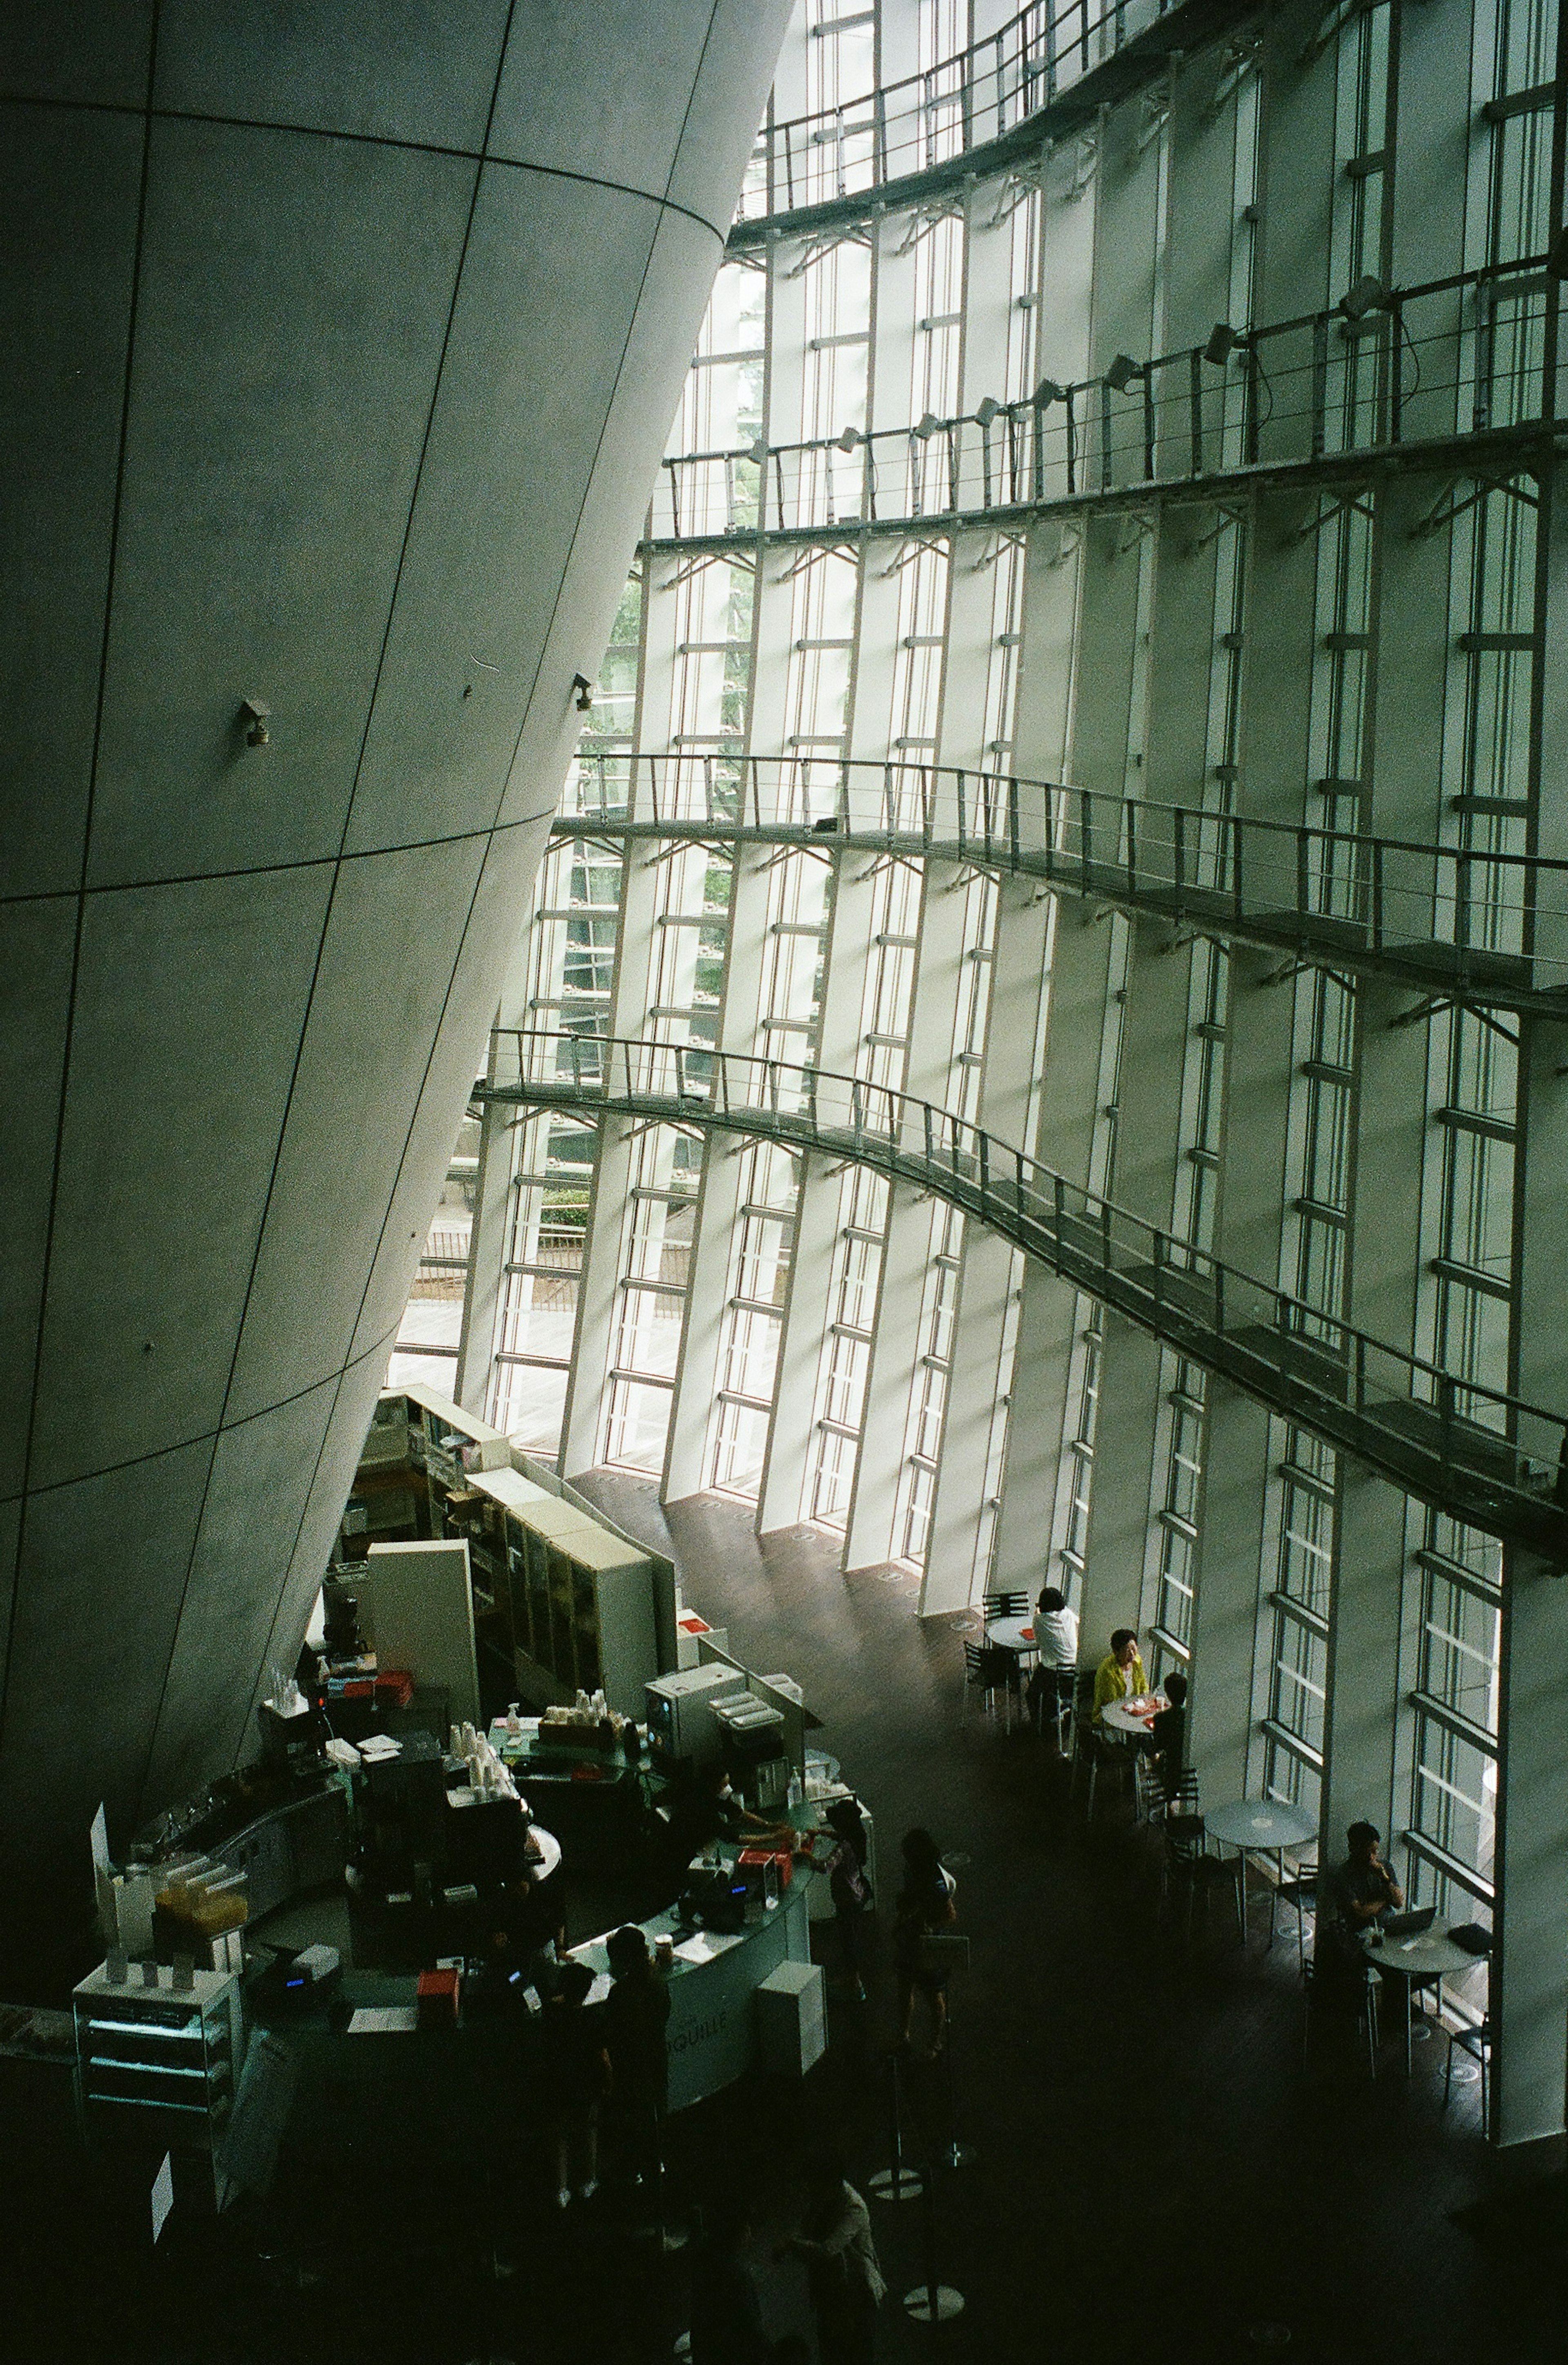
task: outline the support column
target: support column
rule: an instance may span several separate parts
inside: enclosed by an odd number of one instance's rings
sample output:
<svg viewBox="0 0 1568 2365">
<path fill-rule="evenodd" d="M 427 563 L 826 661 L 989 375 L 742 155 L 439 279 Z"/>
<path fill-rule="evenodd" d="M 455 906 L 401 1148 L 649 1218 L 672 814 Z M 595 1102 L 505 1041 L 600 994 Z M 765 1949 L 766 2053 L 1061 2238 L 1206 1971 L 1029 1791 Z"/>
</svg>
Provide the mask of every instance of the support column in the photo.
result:
<svg viewBox="0 0 1568 2365">
<path fill-rule="evenodd" d="M 1327 1867 L 1345 1859 L 1345 1829 L 1355 1820 L 1370 1820 L 1383 1833 L 1392 1860 L 1395 1824 L 1394 1709 L 1400 1661 L 1402 1597 L 1409 1498 L 1386 1482 L 1340 1455 L 1336 1485 L 1334 1553 L 1327 1649 L 1327 1707 L 1318 1861 Z"/>
<path fill-rule="evenodd" d="M 1568 1830 L 1568 1758 L 1552 1677 L 1568 1654 L 1568 1579 L 1518 1547 L 1505 1553 L 1499 1731 L 1501 1738 L 1495 1875 L 1497 1892 L 1493 1990 L 1495 2027 L 1493 2141 L 1506 2146 L 1562 2132 L 1565 2100 L 1564 2033 L 1568 2021 L 1568 1885 L 1562 1877 L 1563 1833 Z M 1562 1178 L 1568 1163 L 1568 1027 L 1544 1019 L 1521 1023 L 1515 1198 L 1516 1391 L 1529 1402 L 1559 1407 L 1568 1401 L 1568 1343 L 1562 1314 L 1568 1298 L 1568 1222 L 1563 1214 Z"/>
<path fill-rule="evenodd" d="M 1518 1547 L 1505 1553 L 1500 1705 L 1501 1733 L 1495 1863 L 1497 1891 L 1490 1989 L 1495 2035 L 1491 2072 L 1491 2141 L 1502 2147 L 1562 2134 L 1568 2066 L 1563 1981 L 1568 1962 L 1568 1885 L 1562 1877 L 1563 1834 L 1568 1829 L 1568 1753 L 1564 1746 L 1560 1677 L 1568 1627 L 1568 1577 Z"/>
<path fill-rule="evenodd" d="M 1003 1471 L 1012 1425 L 1020 1311 L 1025 1261 L 1004 1239 L 971 1220 L 965 1227 L 938 1471 L 921 1602 L 923 1615 L 965 1607 L 988 1580 L 996 1547 Z M 1002 881 L 999 894 L 979 1122 L 1001 1141 L 1029 1143 L 1045 1054 L 1054 906 L 1018 881 Z"/>
<path fill-rule="evenodd" d="M 719 1133 L 707 1137 L 688 1280 L 687 1310 L 672 1411 L 664 1499 L 679 1500 L 708 1485 L 713 1408 L 722 1377 L 722 1360 L 744 1176 L 749 1171 L 743 1140 Z M 748 1055 L 756 1043 L 765 970 L 772 857 L 765 846 L 737 846 L 732 874 L 728 952 L 719 1048 Z"/>
<path fill-rule="evenodd" d="M 1247 1793 L 1258 1690 L 1260 1576 L 1268 1494 L 1270 1418 L 1264 1408 L 1212 1374 L 1205 1383 L 1204 1465 L 1198 1515 L 1199 1540 L 1193 1617 L 1189 1752 L 1207 1797 L 1217 1802 Z"/>
<path fill-rule="evenodd" d="M 801 1162 L 794 1246 L 780 1339 L 775 1407 L 758 1504 L 757 1532 L 795 1525 L 808 1517 L 820 1370 L 829 1345 L 827 1333 L 842 1197 L 841 1163 L 809 1155 Z M 873 909 L 872 862 L 840 853 L 836 858 L 833 909 L 829 928 L 816 1065 L 825 1073 L 852 1073 L 857 1070 Z"/>
<path fill-rule="evenodd" d="M 1110 1631 L 1121 1626 L 1141 1627 L 1141 1589 L 1149 1513 L 1161 1362 L 1159 1342 L 1121 1317 L 1105 1313 L 1087 1550 L 1081 1597 L 1080 1664 L 1094 1664 L 1108 1652 Z"/>
</svg>

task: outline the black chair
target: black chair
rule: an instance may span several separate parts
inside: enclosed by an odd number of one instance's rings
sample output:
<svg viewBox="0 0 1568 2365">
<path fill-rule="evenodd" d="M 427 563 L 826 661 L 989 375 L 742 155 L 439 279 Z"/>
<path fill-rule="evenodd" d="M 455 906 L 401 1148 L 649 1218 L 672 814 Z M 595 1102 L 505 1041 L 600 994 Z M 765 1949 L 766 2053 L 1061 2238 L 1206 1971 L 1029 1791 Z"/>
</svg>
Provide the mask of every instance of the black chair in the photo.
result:
<svg viewBox="0 0 1568 2365">
<path fill-rule="evenodd" d="M 1190 1945 L 1197 1905 L 1202 1902 L 1206 1924 L 1210 1899 L 1228 1890 L 1235 1911 L 1238 1943 L 1246 1945 L 1243 1894 L 1244 1861 L 1239 1852 L 1225 1856 L 1208 1853 L 1206 1830 L 1202 1814 L 1168 1810 L 1163 1826 L 1165 1850 L 1162 1866 L 1162 1901 L 1183 1907 L 1183 1932 Z"/>
<path fill-rule="evenodd" d="M 987 1711 L 991 1712 L 995 1694 L 1002 1691 L 1008 1702 L 1008 1721 L 1011 1726 L 1011 1704 L 1022 1695 L 1016 1657 L 1006 1649 L 964 1642 L 966 1689 L 981 1693 Z"/>
<path fill-rule="evenodd" d="M 1327 1982 L 1319 1976 L 1315 1960 L 1307 1960 L 1302 1969 L 1304 1998 L 1303 2051 L 1304 2075 L 1307 2066 L 1310 2040 L 1318 2017 L 1331 1999 L 1345 2008 L 1354 2001 L 1359 2034 L 1364 2031 L 1370 2076 L 1375 2083 L 1377 2072 L 1377 2052 L 1380 2040 L 1377 1978 L 1370 1965 L 1348 1965 Z"/>
<path fill-rule="evenodd" d="M 999 1619 L 1027 1616 L 1031 1606 L 1026 1593 L 1021 1590 L 1001 1590 L 982 1593 L 981 1602 L 982 1619 L 987 1623 Z"/>
<path fill-rule="evenodd" d="M 1489 2062 L 1492 2041 L 1492 2023 L 1489 2014 L 1477 2024 L 1450 2027 L 1448 2034 L 1442 2107 L 1448 2108 L 1450 2097 L 1454 2051 L 1456 2046 L 1478 2063 L 1480 2075 L 1482 2135 L 1484 2138 L 1489 2129 Z"/>
<path fill-rule="evenodd" d="M 1293 1906 L 1296 1916 L 1298 1945 L 1298 1967 L 1305 1978 L 1306 1967 L 1304 1923 L 1307 1914 L 1316 1915 L 1317 1870 L 1315 1865 L 1303 1865 L 1279 1883 L 1271 1902 L 1271 1942 L 1272 1937 L 1275 1910 L 1281 1902 Z"/>
<path fill-rule="evenodd" d="M 1076 1796 L 1081 1770 L 1087 1773 L 1086 1816 L 1092 1821 L 1100 1777 L 1103 1774 L 1110 1783 L 1127 1786 L 1136 1799 L 1137 1751 L 1108 1732 L 1092 1717 L 1094 1677 L 1092 1672 L 1077 1676 L 1072 1721 L 1071 1791 Z"/>
</svg>

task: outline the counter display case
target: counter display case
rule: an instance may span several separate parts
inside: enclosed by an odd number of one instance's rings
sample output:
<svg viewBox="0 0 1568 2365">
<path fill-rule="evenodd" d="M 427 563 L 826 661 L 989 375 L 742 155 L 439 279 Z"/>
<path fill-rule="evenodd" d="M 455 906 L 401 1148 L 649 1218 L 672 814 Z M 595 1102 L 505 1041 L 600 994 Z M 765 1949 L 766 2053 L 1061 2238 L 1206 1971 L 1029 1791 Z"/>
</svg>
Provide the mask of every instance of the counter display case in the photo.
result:
<svg viewBox="0 0 1568 2365">
<path fill-rule="evenodd" d="M 196 1969 L 190 1989 L 174 1989 L 168 1968 L 161 1968 L 157 1987 L 144 1986 L 140 1965 L 130 1965 L 126 1982 L 112 1981 L 103 1965 L 73 1990 L 78 2110 L 88 2143 L 136 2145 L 197 2156 L 211 2178 L 216 2202 L 225 2198 L 219 2152 L 244 2062 L 244 2022 L 240 1975 Z"/>
</svg>

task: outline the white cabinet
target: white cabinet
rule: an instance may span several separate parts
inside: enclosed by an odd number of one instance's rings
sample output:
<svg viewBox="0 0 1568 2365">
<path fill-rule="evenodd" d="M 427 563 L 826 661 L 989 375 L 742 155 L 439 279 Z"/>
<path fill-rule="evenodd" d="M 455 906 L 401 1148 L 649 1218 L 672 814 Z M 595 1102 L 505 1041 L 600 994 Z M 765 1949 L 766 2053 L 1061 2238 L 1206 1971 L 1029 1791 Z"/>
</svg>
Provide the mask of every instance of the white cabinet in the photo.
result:
<svg viewBox="0 0 1568 2365">
<path fill-rule="evenodd" d="M 191 1989 L 175 1989 L 169 1969 L 159 1967 L 159 1986 L 143 1985 L 141 1965 L 132 1964 L 125 1982 L 111 1981 L 104 1966 L 73 1990 L 78 2106 L 85 2137 L 94 2143 L 134 2142 L 151 2149 L 200 2155 L 213 2180 L 215 2199 L 224 2198 L 218 2154 L 233 2105 L 243 2061 L 244 2034 L 241 1983 L 237 1973 L 196 1970 Z"/>
</svg>

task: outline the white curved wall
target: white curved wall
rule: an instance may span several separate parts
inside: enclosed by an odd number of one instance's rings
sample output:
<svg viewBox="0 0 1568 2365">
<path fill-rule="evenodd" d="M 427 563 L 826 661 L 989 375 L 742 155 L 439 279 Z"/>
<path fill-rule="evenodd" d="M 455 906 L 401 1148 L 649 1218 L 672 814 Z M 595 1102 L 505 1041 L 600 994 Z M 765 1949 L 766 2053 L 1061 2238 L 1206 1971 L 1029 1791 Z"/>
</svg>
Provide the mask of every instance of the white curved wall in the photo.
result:
<svg viewBox="0 0 1568 2365">
<path fill-rule="evenodd" d="M 0 1829 L 21 1858 L 77 1857 L 100 1796 L 118 1830 L 236 1757 L 268 1653 L 292 1658 L 350 1478 L 575 734 L 572 675 L 594 674 L 765 97 L 788 0 L 562 0 L 442 7 L 412 0 L 168 0 L 160 7 L 53 0 L 0 26 L 0 185 L 7 333 L 0 342 L 3 773 L 0 1256 Z M 247 746 L 239 708 L 252 695 L 271 706 L 270 745 Z"/>
</svg>

